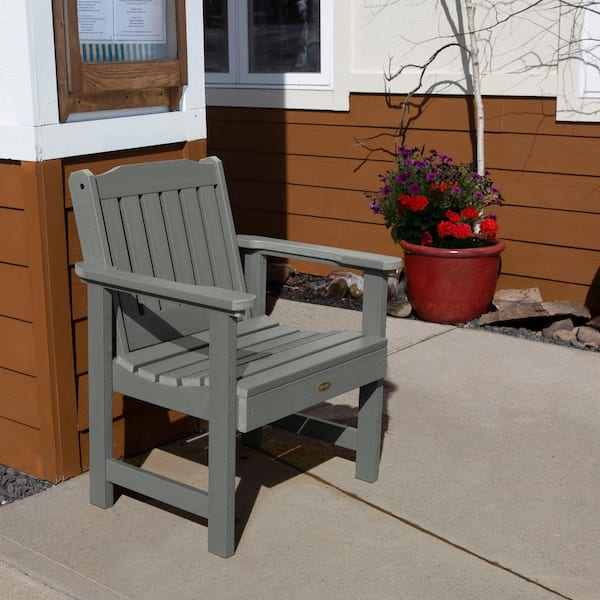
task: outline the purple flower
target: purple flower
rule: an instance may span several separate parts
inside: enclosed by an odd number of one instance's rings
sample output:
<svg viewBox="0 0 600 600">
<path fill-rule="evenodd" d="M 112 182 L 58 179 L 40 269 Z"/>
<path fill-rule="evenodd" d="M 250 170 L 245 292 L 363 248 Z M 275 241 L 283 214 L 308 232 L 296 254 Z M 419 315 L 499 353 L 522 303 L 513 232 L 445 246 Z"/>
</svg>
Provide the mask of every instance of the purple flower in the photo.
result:
<svg viewBox="0 0 600 600">
<path fill-rule="evenodd" d="M 417 183 L 413 183 L 409 185 L 408 189 L 408 193 L 412 195 L 418 194 L 421 190 L 421 186 Z"/>
<path fill-rule="evenodd" d="M 487 215 L 487 218 L 492 219 L 492 220 L 497 221 L 497 215 L 493 214 L 489 214 L 491 215 Z"/>
<path fill-rule="evenodd" d="M 426 176 L 426 180 L 431 181 L 435 181 L 436 177 L 437 176 L 433 173 L 427 173 Z"/>
<path fill-rule="evenodd" d="M 375 214 L 379 214 L 381 211 L 381 209 L 379 205 L 375 200 L 371 200 L 370 205 L 370 207 L 373 213 Z"/>
<path fill-rule="evenodd" d="M 408 158 L 405 160 L 405 164 L 409 166 L 413 166 L 414 165 L 414 161 L 410 158 Z"/>
<path fill-rule="evenodd" d="M 473 195 L 474 198 L 481 199 L 484 197 L 483 193 L 479 191 L 475 191 Z"/>
<path fill-rule="evenodd" d="M 418 168 L 423 168 L 427 165 L 426 164 L 424 161 L 420 160 L 416 162 L 415 165 Z"/>
<path fill-rule="evenodd" d="M 390 186 L 386 185 L 379 190 L 380 195 L 385 196 L 389 194 L 392 190 L 392 189 Z"/>
<path fill-rule="evenodd" d="M 491 187 L 491 192 L 498 195 L 499 191 L 497 188 L 493 187 Z"/>
<path fill-rule="evenodd" d="M 453 189 L 452 187 L 452 192 L 458 195 L 462 193 L 461 188 L 457 186 L 456 185 Z"/>
<path fill-rule="evenodd" d="M 400 184 L 406 184 L 410 177 L 409 173 L 402 173 L 396 177 L 396 181 Z"/>
<path fill-rule="evenodd" d="M 398 148 L 398 149 L 400 153 L 403 157 L 410 156 L 412 153 L 412 149 L 410 149 L 404 146 L 402 146 Z"/>
</svg>

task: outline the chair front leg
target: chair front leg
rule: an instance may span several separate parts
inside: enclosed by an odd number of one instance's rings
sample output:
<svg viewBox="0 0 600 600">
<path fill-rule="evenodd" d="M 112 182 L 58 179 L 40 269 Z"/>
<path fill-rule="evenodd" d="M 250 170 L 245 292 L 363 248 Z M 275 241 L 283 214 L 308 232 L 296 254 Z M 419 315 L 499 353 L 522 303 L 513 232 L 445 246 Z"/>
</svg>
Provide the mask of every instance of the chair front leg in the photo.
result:
<svg viewBox="0 0 600 600">
<path fill-rule="evenodd" d="M 236 317 L 225 313 L 213 312 L 211 316 L 210 329 L 210 375 L 209 446 L 208 519 L 208 548 L 210 552 L 225 558 L 233 555 L 235 548 L 235 480 L 237 407 L 236 384 Z"/>
<path fill-rule="evenodd" d="M 100 285 L 88 285 L 88 292 L 89 403 L 89 449 L 90 477 L 90 499 L 91 503 L 102 508 L 110 508 L 114 503 L 114 485 L 107 481 L 106 464 L 108 459 L 112 457 L 112 393 L 113 389 L 112 372 L 113 348 L 113 325 L 112 294 Z"/>
<path fill-rule="evenodd" d="M 383 380 L 378 380 L 360 388 L 357 434 L 356 463 L 355 472 L 356 478 L 372 483 L 378 479 L 380 458 L 383 403 Z"/>
</svg>

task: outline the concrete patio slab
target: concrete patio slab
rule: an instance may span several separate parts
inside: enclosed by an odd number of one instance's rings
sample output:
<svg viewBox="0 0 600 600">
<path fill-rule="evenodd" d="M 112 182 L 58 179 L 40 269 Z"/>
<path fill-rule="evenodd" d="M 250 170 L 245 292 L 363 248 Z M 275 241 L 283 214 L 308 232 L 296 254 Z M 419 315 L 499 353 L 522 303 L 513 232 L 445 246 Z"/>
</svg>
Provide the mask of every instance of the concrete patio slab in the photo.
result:
<svg viewBox="0 0 600 600">
<path fill-rule="evenodd" d="M 63 596 L 84 600 L 241 599 L 376 598 L 386 600 L 557 599 L 597 600 L 600 596 L 600 577 L 597 567 L 600 554 L 600 452 L 600 355 L 490 333 L 388 318 L 390 344 L 380 481 L 370 485 L 355 479 L 352 453 L 268 428 L 263 451 L 238 448 L 237 522 L 239 539 L 236 555 L 226 561 L 207 553 L 207 524 L 132 496 L 121 496 L 113 508 L 105 511 L 89 505 L 86 473 L 37 495 L 0 508 L 0 583 L 11 587 L 11 600 L 33 599 L 39 590 L 48 590 L 47 600 L 63 600 Z M 198 486 L 206 485 L 206 436 L 162 447 L 136 459 L 147 468 Z M 276 317 L 316 328 L 360 326 L 360 313 L 279 301 Z M 349 394 L 315 410 L 349 421 L 356 417 L 355 394 Z"/>
</svg>

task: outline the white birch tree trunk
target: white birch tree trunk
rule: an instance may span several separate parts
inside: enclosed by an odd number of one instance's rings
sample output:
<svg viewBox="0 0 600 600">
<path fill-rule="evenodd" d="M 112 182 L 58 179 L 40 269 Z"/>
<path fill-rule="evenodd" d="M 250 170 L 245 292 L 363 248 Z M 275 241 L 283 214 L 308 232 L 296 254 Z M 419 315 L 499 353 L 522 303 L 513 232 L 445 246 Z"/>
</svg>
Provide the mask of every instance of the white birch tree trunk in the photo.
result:
<svg viewBox="0 0 600 600">
<path fill-rule="evenodd" d="M 479 50 L 478 41 L 475 24 L 475 7 L 472 0 L 464 0 L 467 14 L 468 34 L 468 44 L 472 69 L 472 82 L 474 98 L 475 112 L 476 147 L 477 171 L 482 177 L 485 173 L 485 156 L 484 133 L 485 128 L 484 115 L 484 109 L 481 91 L 481 78 L 479 64 Z"/>
</svg>

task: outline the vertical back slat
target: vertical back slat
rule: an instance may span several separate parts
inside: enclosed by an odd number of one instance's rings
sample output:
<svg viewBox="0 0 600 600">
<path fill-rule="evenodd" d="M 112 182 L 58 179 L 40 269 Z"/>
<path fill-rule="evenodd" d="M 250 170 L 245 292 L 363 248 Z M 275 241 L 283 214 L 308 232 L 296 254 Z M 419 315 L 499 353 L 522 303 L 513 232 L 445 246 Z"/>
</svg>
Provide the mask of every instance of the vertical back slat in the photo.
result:
<svg viewBox="0 0 600 600">
<path fill-rule="evenodd" d="M 137 196 L 126 196 L 121 199 L 120 206 L 122 218 L 130 259 L 132 271 L 138 273 L 151 276 L 154 275 L 151 257 L 148 245 L 139 197 Z M 160 305 L 158 300 L 145 296 L 142 300 L 145 306 L 155 311 L 160 310 Z"/>
<path fill-rule="evenodd" d="M 178 191 L 169 191 L 161 194 L 161 204 L 164 217 L 168 241 L 170 248 L 173 266 L 176 280 L 180 282 L 192 284 L 196 283 L 192 262 L 189 243 L 184 221 L 179 195 Z"/>
<path fill-rule="evenodd" d="M 108 198 L 103 201 L 101 206 L 112 265 L 124 271 L 130 272 L 132 271 L 130 258 L 120 210 L 119 201 L 115 198 Z M 130 294 L 119 294 L 121 306 L 124 313 L 134 317 L 139 314 L 139 308 L 137 298 Z"/>
<path fill-rule="evenodd" d="M 215 190 L 213 186 L 206 186 L 199 189 L 198 193 L 210 260 L 215 281 L 215 285 L 226 288 L 233 289 L 233 284 L 227 250 L 224 239 L 223 232 L 223 228 L 220 217 Z"/>
<path fill-rule="evenodd" d="M 186 235 L 190 245 L 192 265 L 195 275 L 195 281 L 200 285 L 214 285 L 215 283 L 208 248 L 200 206 L 196 189 L 186 189 L 181 191 L 181 199 L 184 218 Z"/>
<path fill-rule="evenodd" d="M 159 194 L 157 193 L 152 193 L 148 194 L 144 194 L 141 199 L 142 212 L 154 271 L 154 275 L 160 278 L 173 281 L 175 277 L 166 230 Z"/>
</svg>

